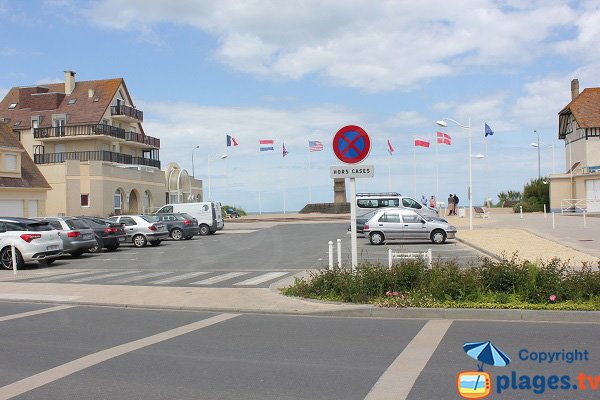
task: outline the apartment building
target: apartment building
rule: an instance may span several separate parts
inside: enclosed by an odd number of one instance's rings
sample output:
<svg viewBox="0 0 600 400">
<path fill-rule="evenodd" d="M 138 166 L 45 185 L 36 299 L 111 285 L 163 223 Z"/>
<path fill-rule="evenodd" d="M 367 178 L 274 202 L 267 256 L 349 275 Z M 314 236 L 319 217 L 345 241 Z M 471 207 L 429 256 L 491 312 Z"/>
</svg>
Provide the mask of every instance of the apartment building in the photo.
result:
<svg viewBox="0 0 600 400">
<path fill-rule="evenodd" d="M 65 71 L 64 82 L 23 87 L 13 87 L 0 103 L 0 121 L 6 123 L 15 133 L 51 187 L 45 206 L 45 215 L 89 215 L 104 216 L 127 213 L 139 213 L 157 208 L 165 203 L 166 183 L 160 160 L 160 139 L 145 134 L 142 124 L 144 115 L 142 111 L 136 108 L 125 83 L 122 78 L 76 82 L 74 71 Z"/>
</svg>

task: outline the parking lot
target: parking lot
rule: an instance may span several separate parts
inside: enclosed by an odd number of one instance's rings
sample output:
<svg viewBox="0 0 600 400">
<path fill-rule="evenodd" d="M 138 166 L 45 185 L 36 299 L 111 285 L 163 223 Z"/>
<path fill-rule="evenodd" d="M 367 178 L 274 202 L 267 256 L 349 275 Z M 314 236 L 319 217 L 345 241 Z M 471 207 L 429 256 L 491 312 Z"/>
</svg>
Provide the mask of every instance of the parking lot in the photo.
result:
<svg viewBox="0 0 600 400">
<path fill-rule="evenodd" d="M 279 280 L 306 270 L 326 267 L 328 262 L 328 242 L 342 239 L 342 263 L 349 266 L 350 256 L 350 240 L 346 223 L 286 223 L 267 226 L 244 224 L 231 224 L 215 235 L 200 237 L 187 241 L 165 241 L 158 247 L 136 248 L 129 244 L 125 244 L 115 251 L 96 254 L 86 254 L 77 259 L 65 256 L 46 268 L 33 263 L 17 275 L 18 281 L 42 283 L 46 282 L 61 283 L 195 287 L 266 287 Z M 454 240 L 441 245 L 434 245 L 429 242 L 406 243 L 394 242 L 381 246 L 371 245 L 366 238 L 358 238 L 358 261 L 387 264 L 387 253 L 389 248 L 396 252 L 423 252 L 432 249 L 434 259 L 454 260 L 466 266 L 475 261 L 480 253 Z M 0 280 L 14 280 L 12 272 L 3 270 Z"/>
</svg>

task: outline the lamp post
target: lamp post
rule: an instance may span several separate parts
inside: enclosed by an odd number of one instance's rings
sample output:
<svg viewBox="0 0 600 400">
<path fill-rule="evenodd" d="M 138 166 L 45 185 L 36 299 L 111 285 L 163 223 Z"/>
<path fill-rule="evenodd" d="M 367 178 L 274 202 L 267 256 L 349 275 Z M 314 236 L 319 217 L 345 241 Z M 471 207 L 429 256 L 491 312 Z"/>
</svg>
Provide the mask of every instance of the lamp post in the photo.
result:
<svg viewBox="0 0 600 400">
<path fill-rule="evenodd" d="M 537 146 L 534 147 L 537 147 L 538 157 L 538 180 L 541 180 L 541 171 L 540 152 L 540 143 L 539 132 L 538 134 L 536 130 L 534 130 L 534 133 L 537 134 Z"/>
<path fill-rule="evenodd" d="M 540 143 L 531 143 L 531 147 L 538 148 L 538 157 L 539 155 L 540 149 L 541 147 L 550 148 L 552 151 L 552 172 L 554 175 L 555 171 L 555 156 L 554 145 L 553 143 L 549 144 L 549 145 L 542 142 L 538 142 Z M 539 162 L 539 157 L 538 159 L 538 164 Z"/>
<path fill-rule="evenodd" d="M 471 131 L 471 127 L 470 118 L 467 125 L 464 125 L 451 118 L 443 118 L 442 120 L 436 121 L 437 125 L 443 127 L 447 127 L 448 125 L 446 121 L 449 121 L 454 123 L 462 128 L 467 129 L 468 133 L 468 150 L 469 148 L 468 157 L 469 184 L 468 190 L 469 208 L 469 230 L 473 230 L 473 204 L 472 181 L 472 148 Z"/>
<path fill-rule="evenodd" d="M 193 148 L 192 153 L 192 177 L 195 177 L 194 164 L 194 151 L 199 148 L 201 147 L 199 146 L 195 146 L 197 147 Z"/>
<path fill-rule="evenodd" d="M 209 192 L 208 199 L 206 199 L 210 201 L 212 199 L 211 186 L 211 171 L 210 167 L 211 155 L 208 155 L 207 157 L 208 169 L 208 186 Z M 224 159 L 228 157 L 228 155 L 226 154 L 222 154 L 220 155 L 214 156 L 219 158 L 217 159 Z"/>
</svg>

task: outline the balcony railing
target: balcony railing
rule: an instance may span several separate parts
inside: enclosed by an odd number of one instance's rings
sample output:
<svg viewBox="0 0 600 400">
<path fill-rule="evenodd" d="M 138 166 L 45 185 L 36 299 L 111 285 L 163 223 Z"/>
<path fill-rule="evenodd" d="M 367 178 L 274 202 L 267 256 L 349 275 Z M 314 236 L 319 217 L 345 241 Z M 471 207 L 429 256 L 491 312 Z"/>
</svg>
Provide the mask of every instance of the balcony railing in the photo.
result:
<svg viewBox="0 0 600 400">
<path fill-rule="evenodd" d="M 116 105 L 111 107 L 111 116 L 117 116 L 121 115 L 130 117 L 143 122 L 143 112 L 132 107 L 124 105 Z"/>
<path fill-rule="evenodd" d="M 74 125 L 50 127 L 38 128 L 34 128 L 34 138 L 39 139 L 59 137 L 87 136 L 98 135 L 104 135 L 148 145 L 160 148 L 160 140 L 156 138 L 139 133 L 133 132 L 127 132 L 123 129 L 106 124 L 94 124 L 90 125 Z"/>
<path fill-rule="evenodd" d="M 69 152 L 54 153 L 38 154 L 34 154 L 34 160 L 36 164 L 46 164 L 63 163 L 67 160 L 92 161 L 103 161 L 129 165 L 140 165 L 160 168 L 160 160 L 156 160 L 108 151 L 91 151 Z"/>
</svg>

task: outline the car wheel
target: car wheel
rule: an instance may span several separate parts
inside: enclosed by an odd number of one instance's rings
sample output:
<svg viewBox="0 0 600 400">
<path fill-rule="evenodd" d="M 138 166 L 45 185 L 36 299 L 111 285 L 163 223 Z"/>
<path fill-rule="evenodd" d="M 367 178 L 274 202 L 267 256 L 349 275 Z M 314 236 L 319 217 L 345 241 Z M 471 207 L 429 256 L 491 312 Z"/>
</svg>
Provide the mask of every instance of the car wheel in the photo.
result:
<svg viewBox="0 0 600 400">
<path fill-rule="evenodd" d="M 170 235 L 172 239 L 178 241 L 182 239 L 183 238 L 183 234 L 182 230 L 178 228 L 175 228 L 171 231 Z"/>
<path fill-rule="evenodd" d="M 159 244 L 163 241 L 159 240 L 153 240 L 155 241 L 150 241 L 150 243 L 152 246 L 156 246 L 161 245 Z"/>
<path fill-rule="evenodd" d="M 103 243 L 101 239 L 97 237 L 95 238 L 96 242 L 96 245 L 93 247 L 87 250 L 90 253 L 97 253 L 101 252 L 103 247 Z"/>
<path fill-rule="evenodd" d="M 84 250 L 76 250 L 78 251 L 71 252 L 70 255 L 74 258 L 76 258 L 81 257 L 84 252 Z"/>
<path fill-rule="evenodd" d="M 4 248 L 0 254 L 0 263 L 3 268 L 9 270 L 13 269 L 12 260 L 12 251 L 10 246 Z M 24 262 L 21 254 L 18 249 L 15 249 L 16 253 L 16 269 L 22 269 L 24 265 Z"/>
<path fill-rule="evenodd" d="M 134 236 L 133 235 L 132 242 L 135 247 L 145 247 L 147 244 L 147 240 L 143 235 L 139 234 L 138 234 Z"/>
<path fill-rule="evenodd" d="M 210 234 L 210 229 L 208 225 L 204 224 L 201 224 L 199 228 L 199 234 L 202 236 L 206 236 Z"/>
<path fill-rule="evenodd" d="M 381 245 L 384 243 L 385 239 L 383 233 L 379 232 L 372 232 L 369 236 L 369 240 L 371 244 L 376 245 Z"/>
<path fill-rule="evenodd" d="M 440 230 L 436 230 L 431 233 L 431 241 L 435 244 L 443 244 L 446 240 L 447 235 L 444 231 Z"/>
<path fill-rule="evenodd" d="M 109 246 L 108 246 L 105 248 L 109 251 L 114 251 L 120 247 L 120 244 L 117 243 L 117 244 Z"/>
<path fill-rule="evenodd" d="M 54 259 L 47 259 L 39 260 L 38 263 L 43 266 L 48 266 L 55 262 L 57 260 L 53 258 Z"/>
</svg>

